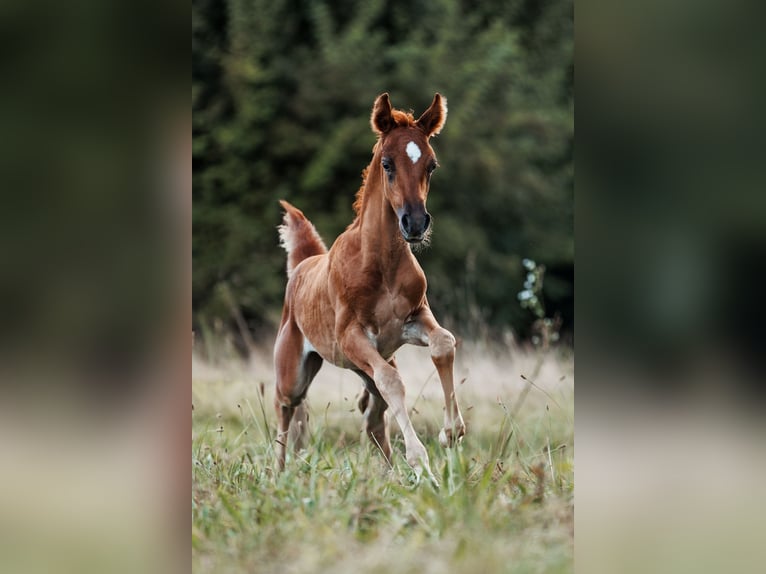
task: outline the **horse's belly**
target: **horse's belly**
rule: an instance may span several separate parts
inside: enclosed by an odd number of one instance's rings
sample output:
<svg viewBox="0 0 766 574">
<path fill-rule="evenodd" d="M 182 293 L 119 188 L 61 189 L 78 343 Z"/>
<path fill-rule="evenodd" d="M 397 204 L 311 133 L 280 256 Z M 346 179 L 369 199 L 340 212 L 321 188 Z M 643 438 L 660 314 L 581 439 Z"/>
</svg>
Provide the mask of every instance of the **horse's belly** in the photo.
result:
<svg viewBox="0 0 766 574">
<path fill-rule="evenodd" d="M 316 352 L 325 360 L 342 367 L 343 359 L 339 354 L 334 336 L 335 316 L 327 285 L 327 259 L 325 255 L 305 260 L 297 267 L 288 287 L 290 298 L 292 302 L 291 311 L 293 318 L 312 352 Z"/>
<path fill-rule="evenodd" d="M 315 342 L 310 340 L 310 338 L 304 334 L 304 336 L 311 346 L 311 350 L 318 353 L 324 360 L 336 366 L 343 368 L 355 368 L 356 366 L 349 358 L 344 355 L 337 344 L 322 340 Z M 369 332 L 367 332 L 368 338 L 373 346 L 387 362 L 404 343 L 404 340 L 399 336 L 395 337 L 391 336 L 378 337 Z"/>
</svg>

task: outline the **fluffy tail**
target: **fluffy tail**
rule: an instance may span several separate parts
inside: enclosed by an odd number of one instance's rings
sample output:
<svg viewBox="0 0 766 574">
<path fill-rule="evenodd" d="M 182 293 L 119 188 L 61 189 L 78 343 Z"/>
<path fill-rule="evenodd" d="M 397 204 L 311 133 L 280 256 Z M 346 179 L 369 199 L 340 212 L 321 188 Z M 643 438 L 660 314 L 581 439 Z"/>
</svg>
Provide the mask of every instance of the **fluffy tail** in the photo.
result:
<svg viewBox="0 0 766 574">
<path fill-rule="evenodd" d="M 285 213 L 282 224 L 278 227 L 280 239 L 280 245 L 288 252 L 287 263 L 287 276 L 290 277 L 294 268 L 302 261 L 311 256 L 326 253 L 327 249 L 315 228 L 301 211 L 286 201 L 280 200 L 281 206 L 285 209 Z"/>
</svg>

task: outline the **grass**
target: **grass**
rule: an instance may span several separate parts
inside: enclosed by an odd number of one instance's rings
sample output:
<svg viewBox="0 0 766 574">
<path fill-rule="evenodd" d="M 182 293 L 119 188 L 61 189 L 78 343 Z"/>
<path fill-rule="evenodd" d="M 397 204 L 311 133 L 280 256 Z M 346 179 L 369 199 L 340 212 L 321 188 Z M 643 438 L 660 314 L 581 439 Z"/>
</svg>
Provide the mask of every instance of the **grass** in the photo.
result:
<svg viewBox="0 0 766 574">
<path fill-rule="evenodd" d="M 242 370 L 203 370 L 198 362 L 193 381 L 192 494 L 192 559 L 194 572 L 392 572 L 482 572 L 571 572 L 573 568 L 573 388 L 571 359 L 552 353 L 547 356 L 517 355 L 513 358 L 473 348 L 455 369 L 461 384 L 458 390 L 469 432 L 460 446 L 443 450 L 437 439 L 441 418 L 440 386 L 426 355 L 410 353 L 396 357 L 408 386 L 412 422 L 429 452 L 432 468 L 442 485 L 437 489 L 425 482 L 418 484 L 403 457 L 404 447 L 397 427 L 392 425 L 393 463 L 391 467 L 360 432 L 361 415 L 354 410 L 359 383 L 347 372 L 324 366 L 308 397 L 311 401 L 310 438 L 306 450 L 290 454 L 285 472 L 275 473 L 274 428 L 269 360 L 265 359 Z"/>
</svg>

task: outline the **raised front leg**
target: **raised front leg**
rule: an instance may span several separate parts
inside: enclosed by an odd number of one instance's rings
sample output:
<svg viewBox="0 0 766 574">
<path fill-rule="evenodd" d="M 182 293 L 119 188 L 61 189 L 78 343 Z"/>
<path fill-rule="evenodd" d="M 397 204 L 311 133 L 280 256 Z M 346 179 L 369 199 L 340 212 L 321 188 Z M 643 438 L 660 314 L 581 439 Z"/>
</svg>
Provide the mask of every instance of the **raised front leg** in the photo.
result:
<svg viewBox="0 0 766 574">
<path fill-rule="evenodd" d="M 442 387 L 445 401 L 444 420 L 444 425 L 439 434 L 439 440 L 443 447 L 447 447 L 452 445 L 465 434 L 466 429 L 454 387 L 454 362 L 456 343 L 454 336 L 447 330 L 440 326 L 428 307 L 424 307 L 406 327 L 407 342 L 418 345 L 429 347 L 432 360 L 437 370 Z"/>
<path fill-rule="evenodd" d="M 438 485 L 438 482 L 432 473 L 426 449 L 417 436 L 407 413 L 405 402 L 405 390 L 403 382 L 397 370 L 382 357 L 372 345 L 360 327 L 356 326 L 348 328 L 340 342 L 341 352 L 359 369 L 374 381 L 375 385 L 389 408 L 392 415 L 401 429 L 405 444 L 407 462 L 413 469 L 419 478 L 424 472 L 428 478 Z"/>
</svg>

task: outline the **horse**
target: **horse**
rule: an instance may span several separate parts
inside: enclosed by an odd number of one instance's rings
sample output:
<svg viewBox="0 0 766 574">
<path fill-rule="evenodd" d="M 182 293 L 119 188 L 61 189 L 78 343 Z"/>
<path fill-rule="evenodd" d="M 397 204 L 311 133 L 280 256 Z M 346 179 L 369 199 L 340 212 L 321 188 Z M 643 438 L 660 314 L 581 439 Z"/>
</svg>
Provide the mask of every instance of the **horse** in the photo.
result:
<svg viewBox="0 0 766 574">
<path fill-rule="evenodd" d="M 389 410 L 403 433 L 407 462 L 420 480 L 423 473 L 436 484 L 426 449 L 417 436 L 405 406 L 405 388 L 393 355 L 404 343 L 428 347 L 441 383 L 445 400 L 444 425 L 439 434 L 440 445 L 447 448 L 464 436 L 466 428 L 454 390 L 453 367 L 457 339 L 437 322 L 426 298 L 426 277 L 412 250 L 429 241 L 432 219 L 426 208 L 431 176 L 438 164 L 428 140 L 442 130 L 447 114 L 446 99 L 437 92 L 430 106 L 419 118 L 392 107 L 388 93 L 382 93 L 374 102 L 370 122 L 377 139 L 370 164 L 363 172 L 363 182 L 354 202 L 355 219 L 328 250 L 318 233 L 303 212 L 286 201 L 279 200 L 285 212 L 279 229 L 280 243 L 287 252 L 287 281 L 283 311 L 274 349 L 276 380 L 275 407 L 278 419 L 277 442 L 278 468 L 284 470 L 290 422 L 295 418 L 301 432 L 295 441 L 300 443 L 307 418 L 303 402 L 312 381 L 324 361 L 354 371 L 362 380 L 364 385 L 358 406 L 364 417 L 364 430 L 390 464 L 392 455 L 387 420 Z"/>
</svg>

